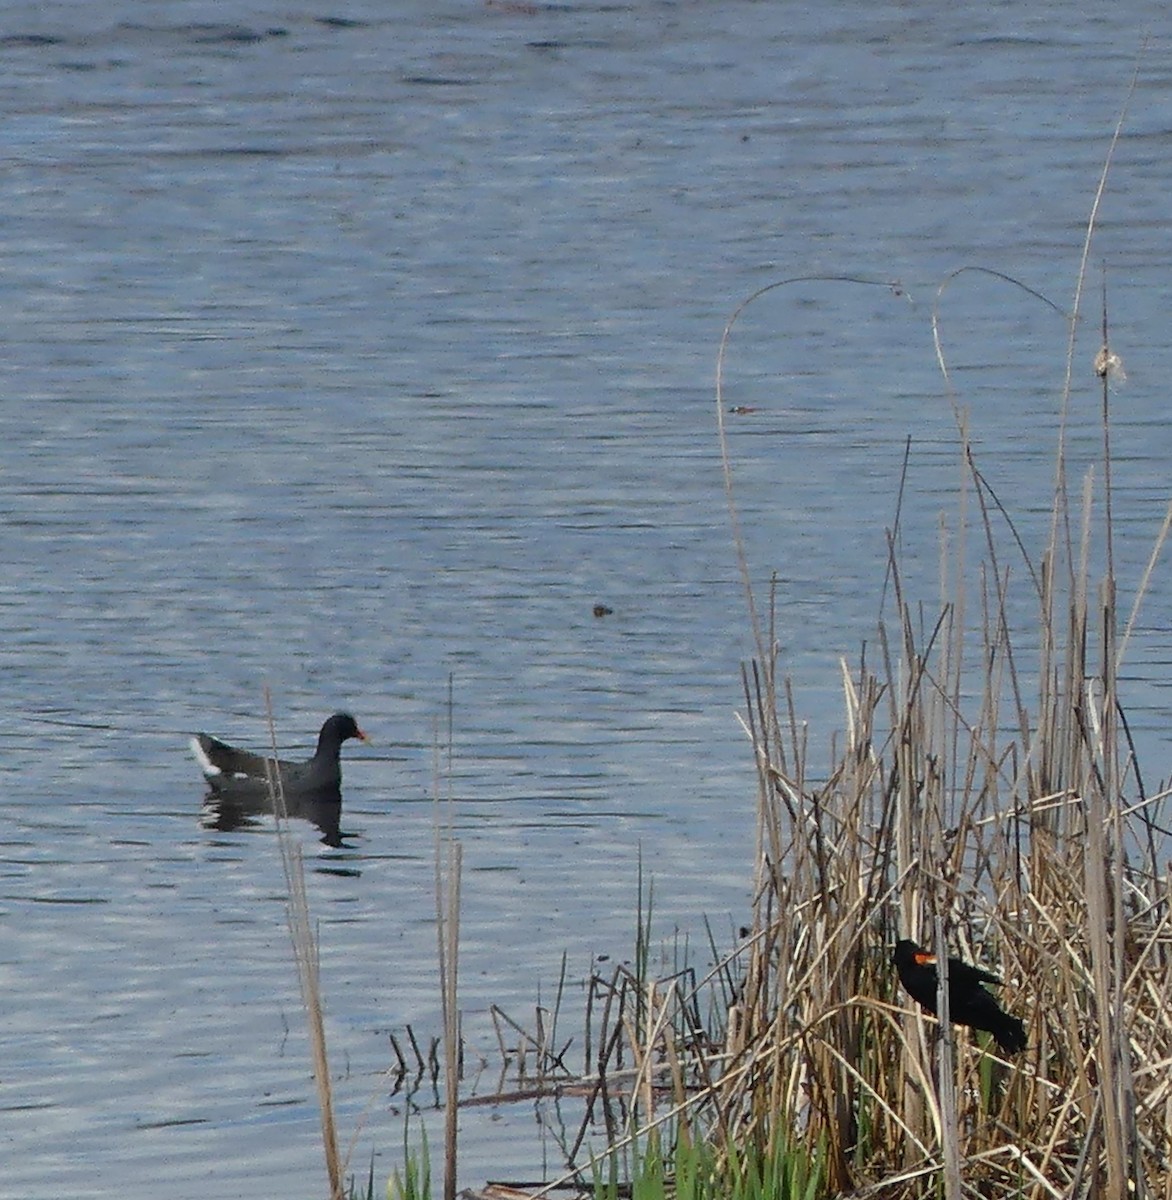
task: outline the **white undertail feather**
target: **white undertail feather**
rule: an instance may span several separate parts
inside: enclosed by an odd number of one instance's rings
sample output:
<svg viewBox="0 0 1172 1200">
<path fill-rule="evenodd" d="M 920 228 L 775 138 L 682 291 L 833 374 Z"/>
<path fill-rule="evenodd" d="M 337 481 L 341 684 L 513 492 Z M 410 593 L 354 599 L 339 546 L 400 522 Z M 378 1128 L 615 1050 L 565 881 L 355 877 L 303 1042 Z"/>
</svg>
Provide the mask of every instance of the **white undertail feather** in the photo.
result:
<svg viewBox="0 0 1172 1200">
<path fill-rule="evenodd" d="M 205 777 L 212 778 L 222 774 L 221 770 L 213 764 L 203 749 L 197 737 L 192 737 L 190 741 L 190 748 Z"/>
</svg>

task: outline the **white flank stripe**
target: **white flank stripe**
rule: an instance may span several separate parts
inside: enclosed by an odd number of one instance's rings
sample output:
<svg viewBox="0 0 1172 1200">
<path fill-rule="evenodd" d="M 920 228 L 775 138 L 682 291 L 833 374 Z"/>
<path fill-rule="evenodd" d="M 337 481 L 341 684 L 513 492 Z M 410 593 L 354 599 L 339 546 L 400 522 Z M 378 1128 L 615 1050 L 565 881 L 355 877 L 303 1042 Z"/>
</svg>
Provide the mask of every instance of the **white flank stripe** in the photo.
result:
<svg viewBox="0 0 1172 1200">
<path fill-rule="evenodd" d="M 190 741 L 190 749 L 206 778 L 211 778 L 222 774 L 219 768 L 215 766 L 207 756 L 199 742 L 198 738 L 192 737 Z"/>
</svg>

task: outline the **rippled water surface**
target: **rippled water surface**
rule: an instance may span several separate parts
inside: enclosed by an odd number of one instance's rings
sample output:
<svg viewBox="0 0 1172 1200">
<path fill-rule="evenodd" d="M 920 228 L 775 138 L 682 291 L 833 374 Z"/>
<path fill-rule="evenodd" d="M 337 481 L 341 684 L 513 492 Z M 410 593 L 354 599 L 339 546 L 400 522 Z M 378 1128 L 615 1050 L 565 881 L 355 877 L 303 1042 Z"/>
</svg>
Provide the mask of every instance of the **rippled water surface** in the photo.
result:
<svg viewBox="0 0 1172 1200">
<path fill-rule="evenodd" d="M 1166 11 L 1145 2 L 1073 21 L 1065 6 L 690 4 L 353 3 L 341 8 L 117 1 L 103 6 L 7 4 L 0 13 L 0 290 L 5 314 L 0 462 L 0 715 L 2 719 L 0 1194 L 151 1198 L 324 1193 L 313 1090 L 272 827 L 224 833 L 200 827 L 201 782 L 184 744 L 196 728 L 262 746 L 264 686 L 271 687 L 282 745 L 306 754 L 325 714 L 349 707 L 378 744 L 346 747 L 346 849 L 326 850 L 304 826 L 342 1128 L 383 1178 L 400 1159 L 400 1111 L 386 1093 L 390 1032 L 438 1033 L 432 864 L 435 791 L 451 795 L 464 852 L 462 998 L 470 1057 L 495 1058 L 489 1004 L 524 1015 L 552 992 L 564 950 L 571 979 L 631 951 L 640 849 L 653 882 L 656 934 L 685 936 L 703 962 L 706 914 L 722 936 L 743 919 L 751 875 L 755 781 L 738 722 L 740 664 L 752 651 L 720 478 L 713 384 L 720 333 L 733 308 L 758 287 L 796 277 L 746 310 L 729 344 L 725 409 L 752 572 L 762 587 L 777 572 L 779 644 L 819 748 L 838 719 L 837 660 L 873 633 L 905 442 L 912 438 L 901 534 L 910 588 L 932 598 L 940 511 L 951 513 L 958 474 L 954 421 L 931 345 L 932 300 L 946 274 L 969 264 L 1009 273 L 1069 308 L 1092 197 L 1144 34 L 1151 34 L 1101 212 L 1089 290 L 1107 262 L 1113 325 L 1130 379 L 1115 401 L 1120 575 L 1132 589 L 1167 504 L 1168 153 L 1172 114 Z M 941 330 L 986 472 L 1033 546 L 1044 532 L 1067 328 L 1051 309 L 992 277 L 965 273 L 944 293 Z M 1159 574 L 1129 661 L 1132 718 L 1151 776 L 1166 774 L 1170 609 Z M 463 1118 L 463 1183 L 556 1168 L 527 1111 L 472 1109 Z M 1076 349 L 1070 456 L 1076 477 L 1097 448 L 1096 316 L 1086 317 Z"/>
</svg>

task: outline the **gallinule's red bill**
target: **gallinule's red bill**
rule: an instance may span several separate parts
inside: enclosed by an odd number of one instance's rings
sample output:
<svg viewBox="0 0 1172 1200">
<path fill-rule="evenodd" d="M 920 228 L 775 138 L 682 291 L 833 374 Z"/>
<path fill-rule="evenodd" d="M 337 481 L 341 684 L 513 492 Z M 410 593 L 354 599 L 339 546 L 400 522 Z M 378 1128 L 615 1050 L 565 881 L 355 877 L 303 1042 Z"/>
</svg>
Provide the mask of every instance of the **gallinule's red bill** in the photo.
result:
<svg viewBox="0 0 1172 1200">
<path fill-rule="evenodd" d="M 343 741 L 353 738 L 368 741 L 351 714 L 339 712 L 328 718 L 321 728 L 315 754 L 306 762 L 297 763 L 267 757 L 233 747 L 205 733 L 200 733 L 191 738 L 191 749 L 212 792 L 223 794 L 246 793 L 265 788 L 273 764 L 279 770 L 283 790 L 287 797 L 340 795 L 341 777 L 340 752 Z"/>
</svg>

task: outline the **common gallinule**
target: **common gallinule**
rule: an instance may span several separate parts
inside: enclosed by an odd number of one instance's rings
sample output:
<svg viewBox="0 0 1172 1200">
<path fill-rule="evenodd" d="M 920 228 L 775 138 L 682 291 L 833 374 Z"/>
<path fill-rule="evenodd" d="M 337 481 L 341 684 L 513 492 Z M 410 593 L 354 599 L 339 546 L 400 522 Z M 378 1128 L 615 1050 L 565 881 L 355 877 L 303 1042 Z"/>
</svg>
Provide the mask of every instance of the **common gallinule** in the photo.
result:
<svg viewBox="0 0 1172 1200">
<path fill-rule="evenodd" d="M 992 1033 L 1000 1048 L 1007 1054 L 1015 1054 L 1025 1049 L 1027 1042 L 1024 1025 L 1020 1019 L 1003 1011 L 995 998 L 983 985 L 988 984 L 998 985 L 1002 982 L 997 976 L 954 957 L 948 957 L 949 1016 L 952 1022 Z M 904 939 L 897 942 L 892 958 L 904 988 L 929 1013 L 936 1015 L 939 980 L 935 957 L 912 941 Z"/>
<path fill-rule="evenodd" d="M 341 778 L 340 751 L 343 742 L 354 737 L 366 742 L 366 737 L 350 714 L 339 712 L 328 718 L 321 728 L 315 754 L 307 762 L 297 763 L 271 758 L 236 748 L 202 732 L 191 738 L 191 748 L 211 791 L 217 795 L 242 796 L 267 792 L 269 776 L 274 767 L 279 771 L 282 788 L 288 803 L 304 798 L 340 796 Z"/>
</svg>

